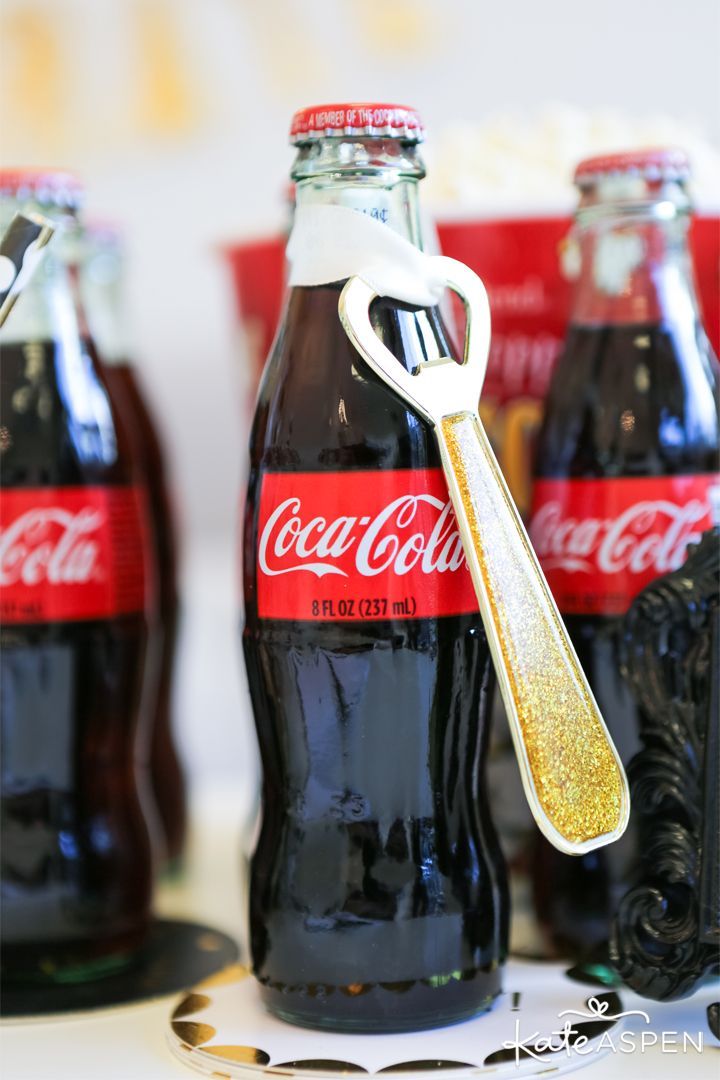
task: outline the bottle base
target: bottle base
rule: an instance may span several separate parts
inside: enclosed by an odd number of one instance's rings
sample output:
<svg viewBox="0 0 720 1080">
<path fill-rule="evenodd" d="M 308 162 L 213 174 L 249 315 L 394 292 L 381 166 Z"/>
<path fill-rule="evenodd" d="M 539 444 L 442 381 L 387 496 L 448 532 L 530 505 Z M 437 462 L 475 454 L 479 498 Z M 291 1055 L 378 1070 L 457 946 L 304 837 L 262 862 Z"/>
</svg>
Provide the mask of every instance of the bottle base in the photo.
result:
<svg viewBox="0 0 720 1080">
<path fill-rule="evenodd" d="M 40 944 L 3 944 L 1 971 L 3 981 L 14 984 L 80 983 L 110 977 L 127 968 L 137 961 L 145 941 L 147 930 L 143 929 L 98 942 L 87 941 L 51 942 Z"/>
<path fill-rule="evenodd" d="M 283 1021 L 302 1027 L 353 1033 L 391 1033 L 425 1030 L 454 1024 L 490 1010 L 501 991 L 501 968 L 496 966 L 493 970 L 463 973 L 460 977 L 453 976 L 407 982 L 337 986 L 314 984 L 296 986 L 266 981 L 260 983 L 261 998 L 268 1011 Z"/>
</svg>

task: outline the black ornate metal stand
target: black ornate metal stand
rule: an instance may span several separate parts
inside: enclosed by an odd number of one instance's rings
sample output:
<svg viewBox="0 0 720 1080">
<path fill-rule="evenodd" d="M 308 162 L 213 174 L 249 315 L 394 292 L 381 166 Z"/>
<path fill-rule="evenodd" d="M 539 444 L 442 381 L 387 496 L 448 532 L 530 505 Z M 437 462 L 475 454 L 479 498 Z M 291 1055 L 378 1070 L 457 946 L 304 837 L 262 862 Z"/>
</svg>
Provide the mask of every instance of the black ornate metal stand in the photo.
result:
<svg viewBox="0 0 720 1080">
<path fill-rule="evenodd" d="M 718 860 L 720 751 L 718 736 L 718 705 L 720 630 L 720 529 L 708 530 L 680 569 L 656 581 L 639 595 L 627 615 L 623 662 L 625 674 L 640 705 L 642 749 L 630 763 L 629 769 L 639 854 L 637 878 L 619 906 L 610 943 L 610 956 L 625 984 L 647 997 L 664 1001 L 689 995 L 704 976 L 720 968 L 720 869 Z"/>
</svg>

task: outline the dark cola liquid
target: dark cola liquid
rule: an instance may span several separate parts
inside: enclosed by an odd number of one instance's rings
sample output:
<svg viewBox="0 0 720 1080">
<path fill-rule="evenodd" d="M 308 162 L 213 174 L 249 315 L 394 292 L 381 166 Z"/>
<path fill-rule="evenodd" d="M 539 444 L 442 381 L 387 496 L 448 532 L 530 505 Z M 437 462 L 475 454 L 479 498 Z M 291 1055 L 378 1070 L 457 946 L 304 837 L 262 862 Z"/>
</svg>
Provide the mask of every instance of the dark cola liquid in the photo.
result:
<svg viewBox="0 0 720 1080">
<path fill-rule="evenodd" d="M 103 620 L 5 624 L 2 631 L 2 675 L 1 924 L 3 976 L 14 979 L 83 978 L 103 973 L 127 962 L 142 943 L 148 925 L 151 893 L 151 864 L 148 834 L 136 792 L 133 749 L 141 695 L 147 637 L 146 619 L 142 613 Z M 71 364 L 51 342 L 4 345 L 1 356 L 2 492 L 94 484 L 112 486 L 130 481 L 128 443 L 87 346 Z"/>
<path fill-rule="evenodd" d="M 637 477 L 711 473 L 718 468 L 718 365 L 701 325 L 691 326 L 689 336 L 658 324 L 571 327 L 551 385 L 536 453 L 536 475 L 549 478 Z M 552 950 L 561 955 L 578 957 L 607 939 L 610 918 L 632 877 L 634 837 L 632 825 L 620 842 L 578 858 L 562 855 L 538 834 L 532 861 L 536 907 Z M 563 614 L 564 621 L 624 765 L 640 749 L 637 705 L 619 669 L 623 616 Z"/>
<path fill-rule="evenodd" d="M 143 766 L 149 768 L 150 784 L 162 831 L 163 854 L 171 866 L 181 857 L 184 846 L 187 820 L 185 782 L 173 739 L 172 720 L 172 694 L 179 621 L 179 599 L 177 581 L 177 549 L 172 507 L 167 482 L 164 455 L 155 424 L 133 366 L 127 362 L 104 366 L 104 374 L 114 400 L 124 408 L 127 421 L 132 427 L 148 493 L 151 529 L 157 570 L 159 629 L 159 652 L 156 679 L 147 703 L 150 726 L 148 747 L 143 756 Z"/>
<path fill-rule="evenodd" d="M 263 763 L 263 820 L 251 873 L 251 941 L 254 969 L 269 1009 L 286 1019 L 306 1025 L 374 1031 L 435 1026 L 489 1007 L 500 988 L 500 968 L 506 953 L 508 907 L 504 868 L 486 800 L 484 772 L 493 671 L 480 616 L 342 622 L 259 619 L 257 609 L 258 507 L 262 478 L 270 472 L 340 472 L 351 487 L 355 471 L 440 466 L 431 431 L 379 382 L 365 372 L 337 317 L 339 287 L 294 288 L 284 325 L 264 377 L 252 434 L 244 555 L 246 615 L 244 650 Z M 428 335 L 448 350 L 437 315 L 376 301 L 372 318 L 383 340 L 410 369 L 422 359 Z"/>
</svg>

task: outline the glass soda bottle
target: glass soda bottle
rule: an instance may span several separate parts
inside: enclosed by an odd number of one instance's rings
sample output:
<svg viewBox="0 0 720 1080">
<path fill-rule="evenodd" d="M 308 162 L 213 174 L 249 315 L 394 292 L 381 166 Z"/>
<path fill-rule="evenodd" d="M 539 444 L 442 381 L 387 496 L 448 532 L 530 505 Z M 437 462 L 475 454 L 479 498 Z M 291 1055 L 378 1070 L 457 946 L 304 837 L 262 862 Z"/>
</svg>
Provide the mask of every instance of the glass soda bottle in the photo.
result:
<svg viewBox="0 0 720 1080">
<path fill-rule="evenodd" d="M 661 149 L 610 155 L 581 162 L 574 177 L 581 196 L 574 230 L 581 263 L 565 346 L 551 384 L 537 447 L 530 535 L 577 652 L 625 765 L 639 747 L 637 707 L 620 671 L 619 654 L 623 618 L 636 594 L 654 579 L 682 565 L 688 548 L 712 525 L 709 492 L 718 479 L 718 366 L 700 319 L 687 240 L 691 206 L 687 188 L 690 167 L 682 151 Z M 629 867 L 632 833 L 626 841 L 576 860 L 560 854 L 539 837 L 535 865 L 536 901 L 540 918 L 557 951 L 578 955 L 607 939 L 608 923 Z"/>
<path fill-rule="evenodd" d="M 149 683 L 145 706 L 149 715 L 147 746 L 141 750 L 141 767 L 148 772 L 153 804 L 159 818 L 161 866 L 176 867 L 182 854 L 186 831 L 186 796 L 184 779 L 173 736 L 172 711 L 173 678 L 179 625 L 179 607 L 177 535 L 164 454 L 158 428 L 136 365 L 131 360 L 123 301 L 123 256 L 121 236 L 113 225 L 92 223 L 84 230 L 78 247 L 81 254 L 79 281 L 83 304 L 111 394 L 131 430 L 149 499 L 150 528 L 157 574 L 158 625 L 156 635 L 156 662 Z"/>
<path fill-rule="evenodd" d="M 3 973 L 6 978 L 77 980 L 111 972 L 128 962 L 142 944 L 149 924 L 152 876 L 150 842 L 136 787 L 134 752 L 144 680 L 152 570 L 147 536 L 145 494 L 135 473 L 128 434 L 115 405 L 83 323 L 56 235 L 41 266 L 19 297 L 0 335 L 2 486 L 0 492 L 0 612 L 2 619 L 2 671 L 1 924 Z M 27 171 L 0 172 L 0 228 L 5 229 L 16 210 L 37 211 L 53 219 L 60 230 L 74 230 L 82 190 L 75 179 L 63 173 Z"/>
<path fill-rule="evenodd" d="M 466 564 L 447 553 L 462 551 L 432 431 L 364 368 L 337 317 L 342 280 L 324 285 L 292 288 L 262 381 L 252 430 L 244 538 L 245 658 L 263 765 L 262 824 L 251 867 L 250 910 L 252 959 L 264 1001 L 272 1012 L 297 1024 L 360 1031 L 389 1031 L 442 1025 L 489 1007 L 499 991 L 506 948 L 508 908 L 504 868 L 487 802 L 484 775 L 493 670 Z M 418 149 L 422 128 L 413 110 L 385 105 L 336 105 L 303 110 L 292 121 L 297 207 L 332 203 L 370 215 L 422 248 L 417 182 L 425 175 Z M 377 333 L 407 369 L 452 349 L 437 309 L 421 309 L 383 298 L 370 311 Z"/>
</svg>

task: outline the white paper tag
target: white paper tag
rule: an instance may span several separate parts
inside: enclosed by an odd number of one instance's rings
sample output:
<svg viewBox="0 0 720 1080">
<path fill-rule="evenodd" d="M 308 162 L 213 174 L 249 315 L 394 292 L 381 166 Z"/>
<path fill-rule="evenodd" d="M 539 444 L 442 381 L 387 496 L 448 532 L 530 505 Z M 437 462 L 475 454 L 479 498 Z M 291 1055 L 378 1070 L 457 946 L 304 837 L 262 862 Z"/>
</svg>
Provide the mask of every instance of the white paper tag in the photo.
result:
<svg viewBox="0 0 720 1080">
<path fill-rule="evenodd" d="M 445 287 L 445 281 L 435 268 L 431 258 L 388 226 L 359 211 L 336 205 L 298 207 L 287 248 L 287 255 L 290 265 L 289 286 L 315 286 L 343 280 L 354 275 L 362 277 L 378 294 L 423 307 L 437 306 Z"/>
<path fill-rule="evenodd" d="M 597 243 L 593 269 L 594 280 L 597 287 L 610 296 L 618 296 L 628 288 L 631 274 L 641 265 L 645 257 L 645 245 L 641 236 L 636 232 L 625 231 L 621 233 L 608 232 L 601 235 Z"/>
</svg>

